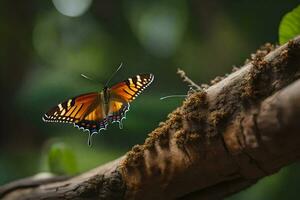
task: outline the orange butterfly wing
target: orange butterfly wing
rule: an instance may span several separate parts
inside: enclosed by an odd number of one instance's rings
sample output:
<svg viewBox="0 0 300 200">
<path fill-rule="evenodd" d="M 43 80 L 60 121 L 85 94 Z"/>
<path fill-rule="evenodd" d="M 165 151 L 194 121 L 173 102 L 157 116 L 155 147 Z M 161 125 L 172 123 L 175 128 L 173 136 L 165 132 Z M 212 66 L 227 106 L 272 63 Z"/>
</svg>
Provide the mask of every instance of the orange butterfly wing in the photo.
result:
<svg viewBox="0 0 300 200">
<path fill-rule="evenodd" d="M 151 74 L 142 74 L 128 79 L 115 85 L 110 88 L 111 98 L 115 98 L 116 99 L 120 98 L 125 101 L 130 102 L 136 98 L 145 88 L 151 84 L 154 78 L 155 77 Z"/>
<path fill-rule="evenodd" d="M 119 123 L 119 127 L 120 129 L 123 127 L 122 122 L 123 119 L 126 118 L 126 112 L 129 111 L 129 107 L 130 107 L 129 103 L 125 101 L 121 101 L 116 99 L 111 99 L 109 102 L 109 109 L 107 118 L 109 122 L 114 123 L 114 122 L 118 122 Z"/>
<path fill-rule="evenodd" d="M 55 122 L 70 123 L 74 123 L 74 125 L 80 129 L 88 130 L 92 133 L 97 132 L 102 129 L 105 129 L 107 125 L 107 121 L 103 112 L 101 95 L 98 93 L 87 93 L 89 94 L 84 94 L 73 98 L 66 101 L 53 108 L 49 111 L 42 117 L 45 122 Z"/>
<path fill-rule="evenodd" d="M 126 113 L 129 109 L 130 105 L 129 103 L 135 99 L 148 85 L 150 85 L 154 78 L 155 77 L 151 74 L 143 74 L 130 78 L 111 87 L 109 91 L 110 93 L 109 105 L 108 116 L 108 120 L 111 122 L 119 122 L 120 128 L 122 128 L 122 120 L 126 117 Z"/>
</svg>

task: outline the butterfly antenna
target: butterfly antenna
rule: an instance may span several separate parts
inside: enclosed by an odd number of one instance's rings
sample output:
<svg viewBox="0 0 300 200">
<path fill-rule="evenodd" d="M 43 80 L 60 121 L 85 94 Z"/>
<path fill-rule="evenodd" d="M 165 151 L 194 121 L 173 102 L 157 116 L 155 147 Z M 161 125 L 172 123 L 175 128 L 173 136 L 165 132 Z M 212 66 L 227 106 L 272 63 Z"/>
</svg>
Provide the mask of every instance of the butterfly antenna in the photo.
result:
<svg viewBox="0 0 300 200">
<path fill-rule="evenodd" d="M 81 74 L 82 77 L 88 80 L 95 81 L 93 79 L 84 74 Z"/>
<path fill-rule="evenodd" d="M 179 97 L 185 97 L 188 95 L 168 95 L 170 96 L 161 97 L 160 100 L 163 100 L 168 98 Z"/>
<path fill-rule="evenodd" d="M 123 64 L 122 61 L 117 69 L 111 76 L 108 80 L 105 85 L 105 87 L 107 87 L 109 83 L 116 74 L 121 68 Z"/>
<path fill-rule="evenodd" d="M 92 78 L 84 74 L 81 74 L 82 77 L 93 82 L 98 84 L 99 82 Z"/>
</svg>

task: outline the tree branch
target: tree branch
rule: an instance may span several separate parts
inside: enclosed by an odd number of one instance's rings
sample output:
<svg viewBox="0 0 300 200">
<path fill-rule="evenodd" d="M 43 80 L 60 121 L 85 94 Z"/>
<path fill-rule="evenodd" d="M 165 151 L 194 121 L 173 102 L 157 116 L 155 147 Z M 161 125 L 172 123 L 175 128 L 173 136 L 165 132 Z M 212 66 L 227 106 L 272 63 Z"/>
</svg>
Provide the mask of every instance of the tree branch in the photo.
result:
<svg viewBox="0 0 300 200">
<path fill-rule="evenodd" d="M 49 183 L 43 183 L 19 187 L 18 182 L 11 183 L 9 187 L 5 186 L 0 189 L 0 196 L 4 199 L 123 199 L 211 199 L 222 198 L 237 192 L 253 184 L 261 178 L 277 172 L 280 168 L 298 160 L 300 156 L 300 124 L 298 120 L 300 116 L 300 82 L 299 78 L 300 66 L 300 36 L 288 43 L 275 49 L 271 46 L 266 46 L 257 52 L 247 64 L 207 89 L 190 94 L 180 107 L 171 113 L 166 121 L 161 123 L 149 136 L 142 145 L 136 145 L 124 156 L 114 161 L 90 171 L 66 180 Z"/>
</svg>

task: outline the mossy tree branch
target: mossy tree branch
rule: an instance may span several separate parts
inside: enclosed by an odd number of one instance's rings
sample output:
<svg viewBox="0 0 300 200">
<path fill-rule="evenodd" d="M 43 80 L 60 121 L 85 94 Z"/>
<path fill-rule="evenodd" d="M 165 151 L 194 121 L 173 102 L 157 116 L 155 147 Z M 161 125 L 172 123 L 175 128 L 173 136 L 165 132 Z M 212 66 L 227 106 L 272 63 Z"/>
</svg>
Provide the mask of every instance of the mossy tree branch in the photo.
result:
<svg viewBox="0 0 300 200">
<path fill-rule="evenodd" d="M 298 120 L 300 116 L 300 80 L 298 80 L 300 73 L 300 36 L 288 43 L 275 49 L 272 45 L 268 45 L 257 51 L 245 65 L 228 76 L 213 81 L 214 85 L 188 95 L 182 106 L 169 114 L 168 119 L 152 132 L 142 145 L 136 145 L 124 156 L 112 162 L 80 175 L 64 180 L 52 180 L 47 183 L 47 179 L 38 184 L 32 184 L 27 180 L 26 184 L 17 182 L 4 186 L 0 189 L 0 197 L 7 199 L 147 199 L 210 199 L 221 198 L 240 191 L 264 177 L 277 172 L 282 167 L 300 159 L 300 124 Z"/>
</svg>

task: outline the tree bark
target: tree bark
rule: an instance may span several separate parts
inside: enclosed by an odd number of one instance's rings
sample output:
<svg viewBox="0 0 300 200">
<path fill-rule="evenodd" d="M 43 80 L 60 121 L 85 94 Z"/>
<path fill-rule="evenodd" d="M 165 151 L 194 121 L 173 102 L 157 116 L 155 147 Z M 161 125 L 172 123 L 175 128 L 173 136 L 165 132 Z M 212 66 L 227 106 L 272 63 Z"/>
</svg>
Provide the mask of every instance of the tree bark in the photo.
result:
<svg viewBox="0 0 300 200">
<path fill-rule="evenodd" d="M 60 180 L 47 179 L 37 180 L 31 178 L 11 183 L 0 188 L 0 196 L 4 199 L 177 199 L 219 199 L 238 192 L 255 183 L 261 178 L 277 172 L 280 168 L 298 160 L 300 156 L 300 124 L 298 120 L 300 116 L 300 80 L 298 80 L 300 73 L 300 36 L 285 45 L 275 48 L 269 44 L 257 51 L 245 65 L 228 76 L 214 80 L 210 87 L 189 93 L 182 106 L 169 114 L 168 119 L 152 132 L 142 145 L 136 145 L 127 154 L 120 158 L 90 171 L 77 176 Z"/>
</svg>

